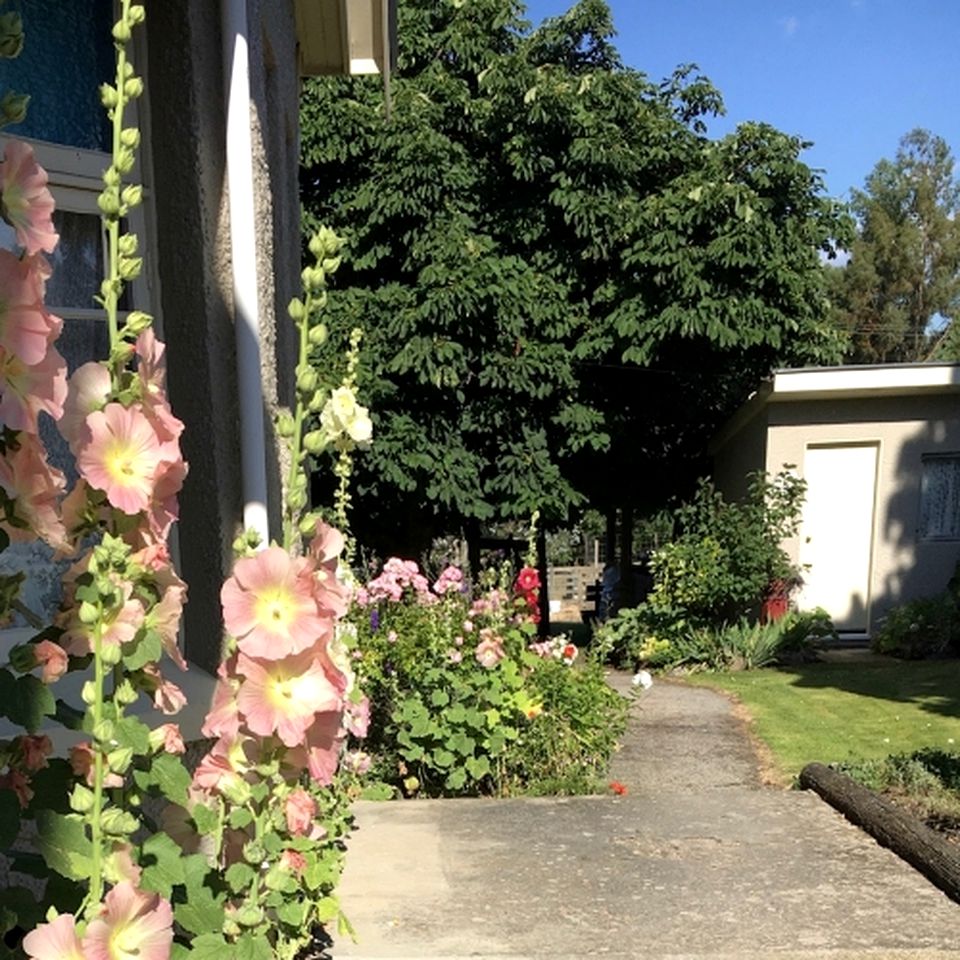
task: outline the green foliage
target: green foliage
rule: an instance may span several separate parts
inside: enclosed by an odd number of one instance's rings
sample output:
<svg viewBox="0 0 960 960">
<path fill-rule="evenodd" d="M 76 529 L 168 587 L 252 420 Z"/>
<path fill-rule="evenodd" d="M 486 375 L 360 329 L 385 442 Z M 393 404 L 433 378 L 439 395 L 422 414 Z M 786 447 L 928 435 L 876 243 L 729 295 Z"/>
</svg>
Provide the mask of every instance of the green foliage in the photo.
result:
<svg viewBox="0 0 960 960">
<path fill-rule="evenodd" d="M 689 66 L 659 84 L 622 64 L 613 45 L 608 5 L 591 0 L 529 32 L 512 0 L 440 4 L 427 0 L 405 0 L 399 4 L 399 62 L 392 81 L 392 114 L 386 118 L 381 83 L 366 78 L 309 80 L 302 101 L 302 189 L 306 230 L 330 221 L 349 242 L 329 307 L 331 353 L 358 321 L 368 330 L 361 380 L 377 414 L 377 442 L 358 475 L 359 495 L 369 519 L 368 543 L 396 524 L 398 503 L 441 529 L 461 520 L 520 517 L 538 506 L 553 524 L 586 498 L 634 498 L 642 485 L 635 483 L 635 470 L 689 458 L 760 377 L 779 364 L 836 361 L 842 343 L 828 323 L 818 255 L 849 232 L 839 206 L 823 197 L 820 179 L 798 159 L 805 143 L 762 124 L 747 124 L 720 142 L 706 139 L 706 122 L 723 108 L 718 92 Z M 314 359 L 321 370 L 331 355 L 321 350 Z"/>
<path fill-rule="evenodd" d="M 915 599 L 892 609 L 884 618 L 871 639 L 871 647 L 877 652 L 908 659 L 921 659 L 931 657 L 941 657 L 957 651 L 960 644 L 960 599 L 953 588 L 935 596 Z"/>
<path fill-rule="evenodd" d="M 535 626 L 523 615 L 524 603 L 513 598 L 504 574 L 489 573 L 477 601 L 455 590 L 432 593 L 423 582 L 419 590 L 406 586 L 402 596 L 386 597 L 373 580 L 368 588 L 375 603 L 357 614 L 358 673 L 371 700 L 371 724 L 363 748 L 373 754 L 373 776 L 406 795 L 435 796 L 532 793 L 579 793 L 595 791 L 626 722 L 626 702 L 606 684 L 601 665 L 587 657 L 577 664 L 577 648 L 561 639 L 532 643 Z M 484 644 L 495 644 L 502 655 L 494 662 L 481 662 Z"/>
<path fill-rule="evenodd" d="M 770 479 L 764 472 L 751 475 L 747 495 L 742 502 L 727 502 L 710 482 L 702 479 L 693 498 L 674 512 L 674 539 L 653 553 L 650 562 L 654 585 L 648 597 L 639 607 L 622 611 L 600 629 L 600 642 L 610 646 L 620 657 L 658 665 L 717 659 L 701 656 L 726 625 L 746 619 L 755 620 L 762 600 L 773 584 L 788 588 L 797 580 L 797 571 L 782 548 L 782 541 L 798 532 L 805 482 L 787 469 Z"/>
<path fill-rule="evenodd" d="M 933 358 L 960 360 L 960 339 L 953 323 L 960 308 L 960 186 L 954 170 L 954 161 L 947 142 L 925 130 L 916 129 L 902 138 L 894 160 L 881 159 L 868 177 L 863 191 L 854 191 L 852 205 L 858 221 L 858 233 L 850 249 L 851 257 L 845 269 L 829 271 L 836 323 L 850 335 L 849 359 L 855 362 L 923 361 Z"/>
</svg>

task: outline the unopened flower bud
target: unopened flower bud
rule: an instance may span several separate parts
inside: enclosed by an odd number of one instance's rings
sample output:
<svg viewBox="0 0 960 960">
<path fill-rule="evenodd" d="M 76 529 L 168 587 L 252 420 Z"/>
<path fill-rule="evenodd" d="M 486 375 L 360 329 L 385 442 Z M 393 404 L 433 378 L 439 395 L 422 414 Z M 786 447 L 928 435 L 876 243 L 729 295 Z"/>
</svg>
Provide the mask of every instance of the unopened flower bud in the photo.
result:
<svg viewBox="0 0 960 960">
<path fill-rule="evenodd" d="M 123 234 L 118 241 L 118 249 L 120 254 L 127 257 L 134 256 L 138 249 L 138 238 L 136 234 Z"/>
<path fill-rule="evenodd" d="M 94 796 L 92 791 L 82 784 L 76 783 L 69 799 L 70 806 L 73 811 L 79 813 L 86 813 L 93 809 L 94 801 Z"/>
<path fill-rule="evenodd" d="M 289 439 L 294 435 L 295 429 L 295 421 L 290 412 L 286 410 L 282 410 L 278 415 L 276 419 L 276 429 L 278 436 L 284 439 Z"/>
<path fill-rule="evenodd" d="M 307 367 L 299 372 L 297 379 L 297 389 L 303 394 L 311 394 L 317 389 L 319 378 L 315 369 Z"/>
<path fill-rule="evenodd" d="M 297 511 L 301 510 L 306 506 L 307 498 L 305 491 L 298 489 L 294 489 L 289 492 L 287 496 L 288 505 L 292 510 Z"/>
<path fill-rule="evenodd" d="M 126 258 L 120 257 L 118 265 L 119 273 L 121 278 L 126 281 L 132 280 L 140 275 L 142 267 L 142 258 L 137 257 L 133 258 Z"/>
<path fill-rule="evenodd" d="M 0 102 L 0 117 L 4 123 L 14 124 L 22 122 L 26 118 L 28 105 L 30 100 L 29 95 L 15 93 L 11 91 L 5 94 Z"/>
<path fill-rule="evenodd" d="M 122 202 L 131 207 L 136 206 L 142 203 L 143 193 L 143 189 L 141 185 L 137 184 L 131 184 L 124 188 L 121 195 Z"/>
<path fill-rule="evenodd" d="M 78 618 L 83 625 L 91 625 L 96 622 L 99 616 L 99 610 L 95 605 L 87 601 L 82 602 L 78 611 Z"/>
<path fill-rule="evenodd" d="M 336 257 L 332 258 L 323 259 L 321 266 L 324 271 L 329 274 L 335 273 L 338 269 L 341 263 L 341 257 Z"/>
<path fill-rule="evenodd" d="M 21 18 L 18 13 L 11 11 L 0 15 L 0 57 L 9 58 L 15 58 L 21 53 L 24 41 L 24 36 Z"/>
<path fill-rule="evenodd" d="M 292 320 L 298 322 L 303 319 L 305 307 L 303 303 L 300 299 L 295 297 L 290 302 L 288 306 L 288 313 Z"/>
<path fill-rule="evenodd" d="M 319 233 L 315 233 L 311 238 L 308 245 L 310 252 L 314 257 L 318 261 L 322 259 L 326 253 L 325 246 L 323 239 Z"/>
<path fill-rule="evenodd" d="M 315 455 L 320 453 L 327 447 L 328 439 L 324 431 L 320 430 L 315 430 L 307 433 L 303 438 L 303 447 L 310 453 Z"/>
<path fill-rule="evenodd" d="M 119 102 L 119 97 L 117 91 L 112 85 L 104 83 L 99 87 L 100 96 L 102 105 L 108 109 L 112 109 L 116 107 Z"/>
<path fill-rule="evenodd" d="M 143 79 L 139 77 L 131 77 L 124 82 L 124 92 L 127 97 L 131 99 L 135 99 L 142 95 L 144 87 Z"/>
<path fill-rule="evenodd" d="M 121 144 L 126 147 L 131 149 L 135 149 L 139 146 L 141 137 L 140 132 L 137 128 L 126 128 L 121 131 L 120 138 Z"/>
<path fill-rule="evenodd" d="M 121 20 L 113 25 L 112 34 L 114 39 L 121 43 L 125 43 L 129 41 L 131 37 L 131 30 L 129 25 L 125 21 Z"/>
<path fill-rule="evenodd" d="M 143 5 L 135 4 L 129 8 L 128 15 L 128 21 L 133 25 L 137 25 L 143 22 L 145 18 L 145 9 Z"/>
<path fill-rule="evenodd" d="M 115 164 L 118 170 L 123 174 L 128 174 L 133 169 L 135 162 L 135 156 L 132 150 L 126 147 L 121 147 L 115 156 Z"/>
<path fill-rule="evenodd" d="M 99 208 L 104 215 L 111 218 L 115 218 L 119 214 L 120 208 L 120 204 L 118 192 L 115 187 L 109 187 L 98 196 L 97 204 Z"/>
<path fill-rule="evenodd" d="M 308 336 L 309 343 L 313 346 L 318 347 L 323 345 L 328 340 L 328 330 L 326 324 L 320 323 L 310 329 Z"/>
<path fill-rule="evenodd" d="M 131 334 L 138 335 L 151 326 L 153 319 L 151 315 L 141 311 L 133 311 L 127 316 L 126 327 Z"/>
</svg>

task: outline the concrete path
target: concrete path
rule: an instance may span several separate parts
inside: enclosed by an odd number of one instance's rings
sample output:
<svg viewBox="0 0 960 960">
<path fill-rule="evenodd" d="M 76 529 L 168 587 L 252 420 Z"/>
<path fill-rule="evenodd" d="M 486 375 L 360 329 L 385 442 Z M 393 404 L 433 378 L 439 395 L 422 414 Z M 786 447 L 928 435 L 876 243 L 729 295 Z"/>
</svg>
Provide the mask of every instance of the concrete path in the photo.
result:
<svg viewBox="0 0 960 960">
<path fill-rule="evenodd" d="M 498 958 L 709 958 L 713 960 L 851 960 L 960 958 L 960 907 L 812 794 L 761 786 L 752 745 L 726 699 L 708 690 L 659 682 L 634 708 L 632 722 L 611 774 L 629 787 L 627 796 L 563 799 L 415 801 L 389 804 L 360 803 L 341 894 L 344 909 L 356 928 L 359 943 L 336 941 L 333 958 Z"/>
</svg>

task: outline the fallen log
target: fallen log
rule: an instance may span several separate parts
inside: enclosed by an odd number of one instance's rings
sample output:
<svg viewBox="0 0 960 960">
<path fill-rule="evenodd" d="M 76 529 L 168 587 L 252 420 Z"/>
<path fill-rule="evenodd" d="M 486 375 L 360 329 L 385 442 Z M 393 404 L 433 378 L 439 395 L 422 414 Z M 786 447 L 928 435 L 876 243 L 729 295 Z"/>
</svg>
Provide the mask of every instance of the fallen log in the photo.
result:
<svg viewBox="0 0 960 960">
<path fill-rule="evenodd" d="M 914 867 L 956 902 L 960 903 L 960 850 L 945 841 L 941 836 L 914 817 L 897 808 L 847 776 L 819 763 L 811 763 L 800 772 L 799 782 L 802 788 L 813 790 L 848 819 Z"/>
</svg>

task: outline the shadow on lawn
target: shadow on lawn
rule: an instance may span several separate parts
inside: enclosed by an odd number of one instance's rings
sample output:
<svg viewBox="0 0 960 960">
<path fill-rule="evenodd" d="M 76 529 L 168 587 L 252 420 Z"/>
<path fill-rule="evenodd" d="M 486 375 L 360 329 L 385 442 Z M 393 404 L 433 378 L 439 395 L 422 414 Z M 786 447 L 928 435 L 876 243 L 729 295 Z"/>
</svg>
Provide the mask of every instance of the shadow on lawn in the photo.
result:
<svg viewBox="0 0 960 960">
<path fill-rule="evenodd" d="M 878 658 L 867 660 L 841 663 L 821 662 L 783 667 L 781 672 L 794 676 L 793 686 L 808 688 L 834 688 L 862 696 L 893 701 L 917 704 L 921 709 L 946 716 L 960 718 L 960 660 L 901 661 L 890 658 Z"/>
</svg>

